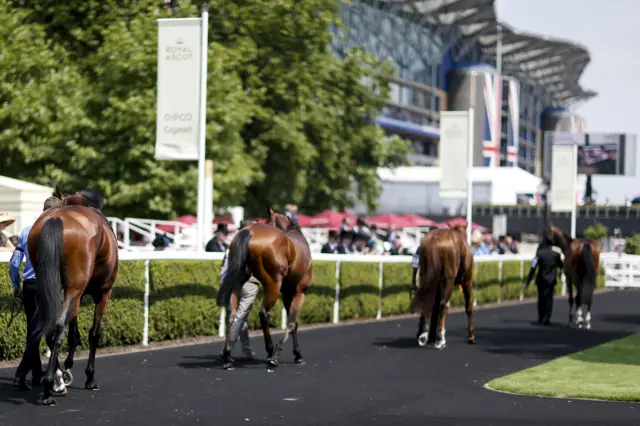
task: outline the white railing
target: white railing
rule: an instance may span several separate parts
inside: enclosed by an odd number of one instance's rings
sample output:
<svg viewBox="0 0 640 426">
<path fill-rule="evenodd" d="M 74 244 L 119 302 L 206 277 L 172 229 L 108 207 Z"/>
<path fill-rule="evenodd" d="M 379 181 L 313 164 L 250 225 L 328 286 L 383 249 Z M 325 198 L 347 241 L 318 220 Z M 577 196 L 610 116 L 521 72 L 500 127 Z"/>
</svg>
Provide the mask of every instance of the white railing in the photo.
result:
<svg viewBox="0 0 640 426">
<path fill-rule="evenodd" d="M 147 252 L 121 250 L 119 254 L 119 261 L 145 261 L 144 278 L 145 282 L 144 299 L 143 345 L 148 346 L 149 316 L 150 274 L 151 262 L 156 261 L 186 260 L 219 261 L 223 259 L 224 254 L 220 252 L 151 251 Z M 400 255 L 396 256 L 386 255 L 347 255 L 312 253 L 313 261 L 329 261 L 336 262 L 336 273 L 335 296 L 333 307 L 332 323 L 337 324 L 340 320 L 340 290 L 341 264 L 354 262 L 361 263 L 379 263 L 378 281 L 379 289 L 377 319 L 382 319 L 382 305 L 384 265 L 389 263 L 402 264 L 411 264 L 412 256 Z M 627 285 L 612 285 L 607 279 L 607 287 L 640 287 L 640 283 L 636 279 L 640 280 L 640 256 L 622 255 L 615 253 L 601 253 L 601 260 L 606 269 L 608 278 L 609 269 L 618 264 L 623 265 L 637 265 L 626 269 L 622 269 L 622 276 L 626 277 L 629 271 L 633 271 L 633 279 L 627 279 Z M 525 262 L 530 261 L 532 256 L 504 254 L 506 255 L 497 255 L 475 256 L 474 263 L 498 262 L 498 281 L 502 283 L 503 275 L 503 266 L 505 262 L 520 262 L 520 278 L 523 279 L 528 272 L 525 268 Z M 225 310 L 221 308 L 220 317 L 219 336 L 223 337 L 225 333 Z M 9 262 L 12 252 L 0 252 L 0 263 Z M 283 307 L 281 329 L 286 328 L 286 313 Z M 562 294 L 564 295 L 566 290 L 563 282 Z M 475 298 L 474 306 L 478 304 Z M 634 285 L 628 285 L 630 281 Z"/>
<path fill-rule="evenodd" d="M 616 253 L 610 256 L 606 256 L 601 263 L 605 270 L 605 286 L 613 288 L 640 288 L 640 256 L 621 254 Z"/>
</svg>

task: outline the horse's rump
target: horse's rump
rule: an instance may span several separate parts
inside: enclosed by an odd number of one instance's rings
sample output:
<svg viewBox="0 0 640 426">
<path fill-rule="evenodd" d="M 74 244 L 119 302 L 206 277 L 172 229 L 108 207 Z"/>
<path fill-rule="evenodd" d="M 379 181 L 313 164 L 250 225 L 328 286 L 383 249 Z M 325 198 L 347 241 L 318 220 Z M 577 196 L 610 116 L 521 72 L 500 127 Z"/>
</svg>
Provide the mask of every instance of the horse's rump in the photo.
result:
<svg viewBox="0 0 640 426">
<path fill-rule="evenodd" d="M 422 311 L 422 307 L 428 301 L 430 292 L 436 291 L 442 298 L 446 291 L 445 286 L 448 280 L 457 280 L 465 274 L 466 257 L 464 249 L 464 243 L 458 234 L 458 230 L 442 229 L 429 232 L 423 240 L 419 249 L 421 275 L 420 284 L 410 305 L 410 312 L 414 313 Z"/>
</svg>

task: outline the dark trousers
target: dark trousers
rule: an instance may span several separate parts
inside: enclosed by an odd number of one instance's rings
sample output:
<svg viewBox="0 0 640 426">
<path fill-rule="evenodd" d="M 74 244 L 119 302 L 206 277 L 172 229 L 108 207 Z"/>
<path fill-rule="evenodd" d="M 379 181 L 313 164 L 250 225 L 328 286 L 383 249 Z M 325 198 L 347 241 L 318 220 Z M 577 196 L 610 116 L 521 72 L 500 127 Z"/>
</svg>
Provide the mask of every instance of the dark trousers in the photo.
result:
<svg viewBox="0 0 640 426">
<path fill-rule="evenodd" d="M 27 337 L 25 350 L 21 361 L 15 376 L 23 378 L 31 371 L 34 379 L 41 377 L 43 374 L 39 351 L 40 339 L 33 342 L 29 341 L 33 326 L 33 319 L 36 309 L 37 297 L 36 284 L 36 280 L 25 280 L 23 283 L 23 304 L 25 311 L 27 323 Z"/>
<path fill-rule="evenodd" d="M 541 323 L 549 323 L 552 314 L 553 304 L 553 299 L 555 286 L 555 282 L 553 283 L 536 283 L 538 295 L 537 307 L 538 309 L 538 321 Z"/>
</svg>

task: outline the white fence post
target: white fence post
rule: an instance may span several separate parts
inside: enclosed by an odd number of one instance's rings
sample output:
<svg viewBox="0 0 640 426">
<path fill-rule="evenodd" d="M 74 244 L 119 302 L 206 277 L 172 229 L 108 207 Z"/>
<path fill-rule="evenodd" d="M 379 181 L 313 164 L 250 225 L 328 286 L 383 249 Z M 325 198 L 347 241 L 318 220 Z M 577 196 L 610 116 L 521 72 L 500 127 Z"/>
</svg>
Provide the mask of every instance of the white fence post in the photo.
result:
<svg viewBox="0 0 640 426">
<path fill-rule="evenodd" d="M 142 342 L 144 346 L 148 346 L 149 332 L 149 305 L 150 283 L 150 264 L 151 262 L 148 258 L 145 262 L 144 278 L 145 282 L 144 301 L 144 316 L 143 337 Z"/>
<path fill-rule="evenodd" d="M 502 303 L 502 296 L 503 276 L 503 269 L 504 265 L 502 259 L 498 259 L 498 280 L 500 288 L 500 292 L 498 298 L 498 303 Z"/>
<path fill-rule="evenodd" d="M 378 309 L 376 319 L 378 320 L 382 318 L 382 307 L 383 285 L 383 267 L 384 263 L 380 261 L 379 266 L 379 284 L 378 282 L 379 288 Z"/>
<path fill-rule="evenodd" d="M 339 310 L 340 288 L 340 272 L 341 262 L 337 260 L 336 265 L 336 280 L 335 295 L 333 311 L 333 323 L 336 324 L 339 322 Z"/>
<path fill-rule="evenodd" d="M 225 337 L 226 329 L 226 308 L 222 306 L 220 313 L 218 336 L 221 337 Z"/>
<path fill-rule="evenodd" d="M 281 311 L 281 329 L 284 330 L 286 329 L 287 323 L 287 313 L 285 308 L 283 307 Z"/>
</svg>

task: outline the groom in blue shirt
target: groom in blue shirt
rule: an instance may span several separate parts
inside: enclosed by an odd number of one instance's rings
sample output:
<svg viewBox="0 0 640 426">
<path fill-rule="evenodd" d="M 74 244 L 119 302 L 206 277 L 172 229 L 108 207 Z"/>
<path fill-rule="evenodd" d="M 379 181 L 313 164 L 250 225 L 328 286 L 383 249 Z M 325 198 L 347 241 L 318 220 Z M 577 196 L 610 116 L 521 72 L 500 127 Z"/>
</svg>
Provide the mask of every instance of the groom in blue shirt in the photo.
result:
<svg viewBox="0 0 640 426">
<path fill-rule="evenodd" d="M 32 228 L 32 224 L 25 227 L 20 233 L 17 245 L 10 260 L 9 268 L 9 272 L 14 292 L 14 296 L 22 299 L 27 319 L 27 345 L 21 361 L 16 372 L 14 384 L 22 390 L 28 390 L 32 388 L 27 385 L 25 379 L 29 371 L 32 371 L 32 384 L 36 385 L 40 383 L 43 373 L 38 346 L 39 348 L 39 340 L 34 350 L 29 350 L 28 345 L 28 340 L 33 327 L 33 317 L 35 313 L 37 304 L 37 291 L 35 275 L 29 256 L 27 243 L 29 234 Z M 50 197 L 45 201 L 43 211 L 61 206 L 61 200 L 55 197 Z M 26 256 L 26 261 L 24 269 L 21 275 L 19 270 L 22 262 Z M 20 284 L 22 274 L 23 285 L 21 290 Z"/>
</svg>

